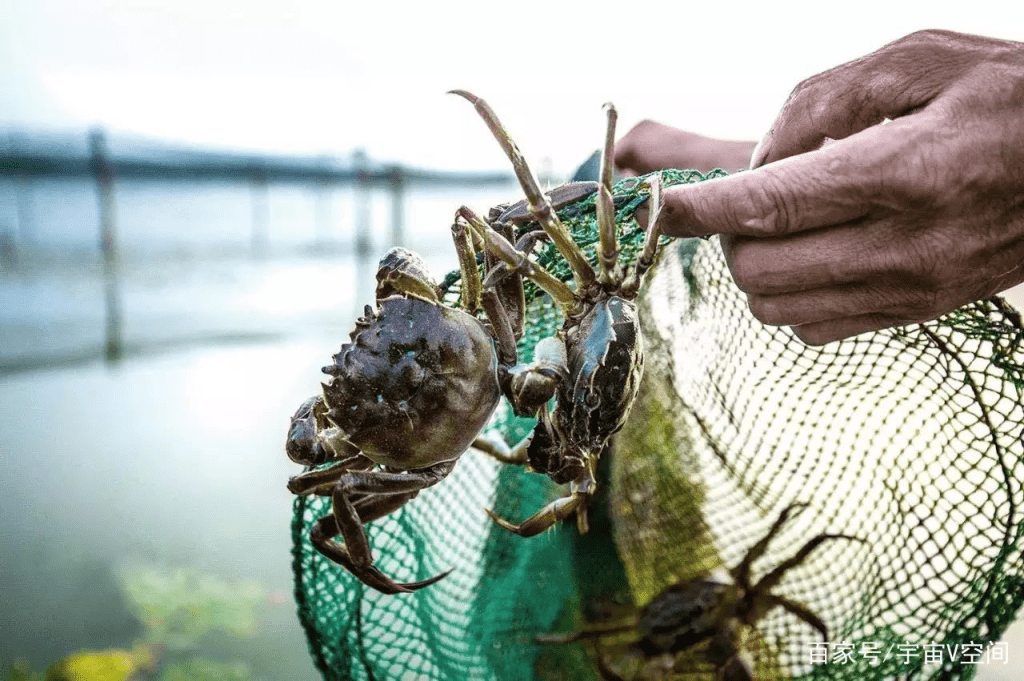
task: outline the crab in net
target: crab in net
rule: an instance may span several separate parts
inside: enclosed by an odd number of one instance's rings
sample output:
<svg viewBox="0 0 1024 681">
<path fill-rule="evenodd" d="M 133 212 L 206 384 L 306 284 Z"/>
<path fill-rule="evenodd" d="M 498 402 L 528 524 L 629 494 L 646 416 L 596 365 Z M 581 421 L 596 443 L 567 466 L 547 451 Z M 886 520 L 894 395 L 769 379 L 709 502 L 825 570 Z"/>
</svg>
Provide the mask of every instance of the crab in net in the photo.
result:
<svg viewBox="0 0 1024 681">
<path fill-rule="evenodd" d="M 750 664 L 744 659 L 742 642 L 746 630 L 754 628 L 771 610 L 781 608 L 818 632 L 826 644 L 829 640 L 828 626 L 813 611 L 801 602 L 776 593 L 775 589 L 789 572 L 804 563 L 813 551 L 827 541 L 844 540 L 863 542 L 859 537 L 842 534 L 818 534 L 755 582 L 752 578 L 752 564 L 766 554 L 770 544 L 794 514 L 808 508 L 806 503 L 795 503 L 785 507 L 766 534 L 749 548 L 739 563 L 725 572 L 669 585 L 628 621 L 601 624 L 565 634 L 540 635 L 535 638 L 542 643 L 567 643 L 594 638 L 596 666 L 603 679 L 621 681 L 623 677 L 611 667 L 598 641 L 601 637 L 628 632 L 639 634 L 639 640 L 632 644 L 631 652 L 644 660 L 660 659 L 671 670 L 675 655 L 704 644 L 701 654 L 715 669 L 715 678 L 721 681 L 753 681 L 754 677 Z"/>
<path fill-rule="evenodd" d="M 586 504 L 594 490 L 597 456 L 624 422 L 635 398 L 643 367 L 643 341 L 633 301 L 657 253 L 660 183 L 650 180 L 650 224 L 642 253 L 630 269 L 619 266 L 610 178 L 616 113 L 609 104 L 598 201 L 601 253 L 597 273 L 556 216 L 551 198 L 542 191 L 527 164 L 487 103 L 465 91 L 454 92 L 472 102 L 510 159 L 527 198 L 527 213 L 541 226 L 515 237 L 516 208 L 495 212 L 488 223 L 463 205 L 456 213 L 452 234 L 461 269 L 460 306 L 445 305 L 441 290 L 418 255 L 400 247 L 390 250 L 381 261 L 377 272 L 376 311 L 369 306 L 325 372 L 330 377 L 320 392 L 303 403 L 292 417 L 286 442 L 287 456 L 309 468 L 288 481 L 293 494 L 330 497 L 332 510 L 312 526 L 309 540 L 318 551 L 373 588 L 388 594 L 410 592 L 435 583 L 448 573 L 413 582 L 397 582 L 376 568 L 364 525 L 392 513 L 451 472 L 460 456 L 472 446 L 506 463 L 527 465 L 561 483 L 570 483 L 570 492 L 517 526 L 488 511 L 498 524 L 523 536 L 535 535 L 575 513 L 580 531 L 587 531 Z M 558 304 L 566 321 L 556 335 L 539 343 L 531 363 L 520 363 L 516 346 L 525 325 L 524 277 L 532 281 Z M 481 435 L 503 395 L 517 414 L 539 419 L 533 433 L 515 446 Z M 528 257 L 539 240 L 551 240 L 571 268 L 576 285 L 574 289 Z M 568 193 L 578 198 L 579 186 Z"/>
<path fill-rule="evenodd" d="M 659 237 L 660 177 L 649 177 L 650 205 L 648 227 L 641 252 L 630 267 L 620 266 L 612 190 L 612 172 L 616 115 L 613 105 L 606 103 L 607 122 L 596 202 L 599 244 L 597 272 L 564 227 L 512 139 L 485 101 L 465 91 L 454 92 L 472 102 L 509 158 L 526 195 L 528 212 L 541 229 L 524 233 L 518 243 L 530 244 L 542 238 L 550 239 L 570 269 L 576 287 L 570 287 L 527 258 L 529 247 L 512 252 L 494 249 L 504 262 L 507 270 L 528 278 L 549 295 L 562 314 L 564 323 L 555 335 L 537 342 L 532 363 L 510 367 L 506 395 L 516 415 L 537 417 L 537 425 L 525 439 L 509 448 L 491 440 L 481 443 L 487 452 L 502 462 L 529 466 L 534 471 L 548 475 L 557 484 L 570 484 L 569 495 L 555 500 L 518 525 L 487 511 L 500 526 L 525 537 L 536 535 L 575 513 L 580 533 L 588 531 L 586 506 L 596 489 L 596 465 L 611 436 L 622 428 L 635 400 L 643 372 L 643 337 L 634 301 L 657 255 Z M 494 238 L 486 223 L 463 206 L 456 215 L 479 235 Z"/>
</svg>

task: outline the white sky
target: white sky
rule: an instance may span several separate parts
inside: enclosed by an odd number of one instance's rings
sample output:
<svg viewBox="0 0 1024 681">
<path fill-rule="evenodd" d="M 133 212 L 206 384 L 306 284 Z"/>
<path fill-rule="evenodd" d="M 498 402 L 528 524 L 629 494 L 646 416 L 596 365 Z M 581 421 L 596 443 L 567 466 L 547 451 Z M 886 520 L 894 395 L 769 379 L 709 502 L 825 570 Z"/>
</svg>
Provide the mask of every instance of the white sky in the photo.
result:
<svg viewBox="0 0 1024 681">
<path fill-rule="evenodd" d="M 1024 40 L 1024 2 L 1006 0 L 806 2 L 641 2 L 621 0 L 614 11 L 608 2 L 440 0 L 422 2 L 215 0 L 0 0 L 0 125 L 73 131 L 98 122 L 115 134 L 130 133 L 197 145 L 277 152 L 342 155 L 363 146 L 372 158 L 434 167 L 504 168 L 504 157 L 465 101 L 443 93 L 452 88 L 469 89 L 490 101 L 536 168 L 548 156 L 556 173 L 567 173 L 601 142 L 603 101 L 614 100 L 620 112 L 620 135 L 641 118 L 653 118 L 700 133 L 732 139 L 756 139 L 767 129 L 784 99 L 799 80 L 873 50 L 920 28 L 945 28 L 1017 40 Z"/>
</svg>

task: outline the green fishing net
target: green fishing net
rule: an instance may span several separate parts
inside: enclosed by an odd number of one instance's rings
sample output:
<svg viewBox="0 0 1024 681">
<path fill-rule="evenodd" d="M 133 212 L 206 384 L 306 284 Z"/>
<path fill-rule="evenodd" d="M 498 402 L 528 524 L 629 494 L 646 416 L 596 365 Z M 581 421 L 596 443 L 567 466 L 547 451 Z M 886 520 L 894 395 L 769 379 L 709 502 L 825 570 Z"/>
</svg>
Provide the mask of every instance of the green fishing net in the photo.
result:
<svg viewBox="0 0 1024 681">
<path fill-rule="evenodd" d="M 729 274 L 716 239 L 663 241 L 662 257 L 638 300 L 646 341 L 646 374 L 630 419 L 601 460 L 599 492 L 590 509 L 591 531 L 580 537 L 573 521 L 528 539 L 497 527 L 483 512 L 486 506 L 517 523 L 566 491 L 540 475 L 469 450 L 447 478 L 396 512 L 367 526 L 377 566 L 396 581 L 415 581 L 452 569 L 446 579 L 412 594 L 381 595 L 314 551 L 307 536 L 314 521 L 331 512 L 328 498 L 296 498 L 293 523 L 295 594 L 315 662 L 327 680 L 441 679 L 715 679 L 715 671 L 698 647 L 668 660 L 637 655 L 630 632 L 568 644 L 536 643 L 536 634 L 572 631 L 601 622 L 626 621 L 667 586 L 738 564 L 791 503 L 808 505 L 781 528 L 752 568 L 754 581 L 775 568 L 816 535 L 842 533 L 858 540 L 828 540 L 784 576 L 775 592 L 805 605 L 828 625 L 830 641 L 780 607 L 743 634 L 744 655 L 756 679 L 970 679 L 981 665 L 1005 662 L 1007 651 L 998 641 L 1024 600 L 1024 451 L 1022 447 L 1024 360 L 1021 317 L 999 298 L 977 302 L 926 324 L 868 334 L 819 348 L 807 347 L 786 328 L 766 327 L 753 318 Z M 614 188 L 623 261 L 635 259 L 644 233 L 631 215 L 647 195 L 647 184 L 633 177 Z M 527 333 L 520 343 L 520 361 L 528 361 L 536 341 L 555 332 L 562 320 L 548 297 L 531 288 Z M 596 222 L 592 197 L 559 210 L 561 218 L 593 260 Z M 489 429 L 514 445 L 534 423 L 500 410 Z M 536 259 L 565 280 L 570 272 L 551 245 L 540 246 Z M 665 186 L 706 179 L 695 171 L 661 171 Z M 449 305 L 458 299 L 457 275 L 444 280 Z"/>
</svg>

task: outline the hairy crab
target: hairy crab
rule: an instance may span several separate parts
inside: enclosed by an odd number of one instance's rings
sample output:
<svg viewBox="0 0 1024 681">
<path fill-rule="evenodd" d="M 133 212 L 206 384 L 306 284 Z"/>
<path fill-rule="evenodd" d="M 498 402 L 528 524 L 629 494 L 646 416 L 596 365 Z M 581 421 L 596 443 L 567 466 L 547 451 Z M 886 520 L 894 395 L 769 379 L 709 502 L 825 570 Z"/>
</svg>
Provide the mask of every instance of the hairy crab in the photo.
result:
<svg viewBox="0 0 1024 681">
<path fill-rule="evenodd" d="M 667 656 L 669 664 L 673 655 L 706 642 L 702 656 L 716 668 L 716 678 L 725 681 L 753 681 L 753 673 L 741 653 L 744 633 L 772 610 L 780 607 L 814 629 L 828 642 L 828 628 L 820 618 L 802 603 L 773 592 L 789 571 L 802 564 L 815 549 L 826 541 L 841 539 L 863 541 L 857 537 L 841 534 L 819 534 L 808 541 L 795 553 L 755 582 L 751 579 L 752 565 L 766 553 L 769 545 L 793 514 L 807 507 L 804 503 L 795 503 L 784 509 L 764 537 L 752 545 L 739 563 L 728 570 L 728 575 L 712 575 L 668 586 L 643 608 L 633 620 L 625 624 L 598 625 L 572 633 L 537 636 L 538 642 L 565 643 L 630 631 L 639 632 L 640 638 L 634 647 L 644 659 Z M 601 676 L 612 681 L 621 681 L 621 677 L 606 662 L 598 648 L 597 663 Z"/>
<path fill-rule="evenodd" d="M 309 538 L 316 549 L 368 585 L 387 594 L 409 592 L 435 583 L 447 572 L 419 582 L 397 583 L 376 568 L 363 526 L 394 511 L 449 474 L 459 458 L 471 445 L 506 463 L 527 464 L 560 483 L 571 482 L 571 496 L 552 503 L 518 527 L 491 514 L 499 524 L 528 537 L 577 512 L 580 530 L 586 531 L 586 501 L 593 492 L 596 460 L 611 435 L 621 427 L 634 399 L 642 371 L 642 338 L 632 302 L 656 253 L 658 237 L 655 224 L 660 186 L 652 180 L 651 226 L 641 256 L 628 273 L 618 266 L 611 189 L 611 163 L 616 111 L 609 105 L 601 187 L 591 183 L 563 186 L 545 195 L 487 103 L 467 92 L 455 92 L 471 101 L 509 155 L 528 200 L 525 213 L 521 204 L 496 208 L 485 222 L 464 206 L 457 211 L 452 233 L 461 273 L 460 307 L 447 306 L 420 256 L 397 247 L 383 257 L 377 273 L 376 310 L 368 306 L 333 362 L 322 370 L 330 376 L 321 393 L 303 402 L 292 418 L 286 443 L 287 456 L 311 469 L 290 479 L 288 487 L 293 494 L 331 497 L 333 512 L 316 522 Z M 566 322 L 557 335 L 538 344 L 532 364 L 519 364 L 516 343 L 523 333 L 525 310 L 523 276 L 533 281 L 560 305 Z M 555 205 L 576 200 L 598 190 L 602 266 L 598 276 L 555 215 Z M 503 394 L 518 414 L 539 417 L 533 434 L 514 447 L 480 436 Z M 571 266 L 576 280 L 575 290 L 531 260 L 529 254 L 540 239 L 550 239 Z M 530 220 L 540 223 L 540 229 L 514 229 Z"/>
<path fill-rule="evenodd" d="M 547 196 L 542 192 L 522 155 L 487 103 L 468 92 L 453 91 L 472 102 L 507 155 L 526 195 L 526 211 L 541 229 L 522 233 L 516 247 L 497 242 L 495 229 L 464 207 L 457 211 L 457 224 L 465 223 L 484 241 L 486 249 L 500 258 L 510 272 L 528 278 L 552 297 L 565 319 L 558 333 L 537 343 L 532 364 L 514 365 L 503 372 L 503 389 L 517 415 L 537 417 L 538 423 L 530 435 L 512 448 L 491 446 L 487 451 L 503 462 L 526 465 L 560 484 L 570 483 L 570 494 L 552 502 L 518 525 L 487 511 L 500 526 L 523 536 L 534 536 L 575 513 L 580 532 L 588 531 L 586 505 L 596 489 L 596 463 L 612 435 L 623 426 L 635 399 L 643 371 L 643 338 L 634 301 L 657 253 L 659 233 L 657 223 L 661 185 L 656 175 L 650 179 L 649 224 L 642 251 L 631 268 L 620 266 L 611 185 L 616 113 L 609 103 L 597 201 L 599 244 L 597 272 L 561 223 Z M 527 257 L 534 240 L 542 237 L 550 239 L 572 271 L 575 287 L 569 287 Z M 520 207 L 514 206 L 501 212 L 491 223 L 502 226 L 516 219 L 526 222 Z"/>
<path fill-rule="evenodd" d="M 310 537 L 315 548 L 368 585 L 385 593 L 407 592 L 432 584 L 447 573 L 419 582 L 398 584 L 376 569 L 363 525 L 397 510 L 424 489 L 444 479 L 484 427 L 500 399 L 492 337 L 487 326 L 468 312 L 441 304 L 421 258 L 404 249 L 394 249 L 385 256 L 378 271 L 377 310 L 367 307 L 351 333 L 351 343 L 345 344 L 323 371 L 330 376 L 320 394 L 305 401 L 292 418 L 285 449 L 291 460 L 310 466 L 332 463 L 291 478 L 287 488 L 296 495 L 316 494 L 331 497 L 333 511 L 315 524 Z M 344 545 L 333 539 L 340 534 Z"/>
</svg>

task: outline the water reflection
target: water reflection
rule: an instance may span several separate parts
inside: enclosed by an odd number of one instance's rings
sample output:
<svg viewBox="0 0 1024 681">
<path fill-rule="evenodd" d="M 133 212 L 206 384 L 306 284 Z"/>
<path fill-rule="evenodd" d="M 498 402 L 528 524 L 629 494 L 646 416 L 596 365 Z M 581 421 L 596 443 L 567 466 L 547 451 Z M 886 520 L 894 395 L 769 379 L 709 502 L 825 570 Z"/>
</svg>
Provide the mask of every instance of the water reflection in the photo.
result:
<svg viewBox="0 0 1024 681">
<path fill-rule="evenodd" d="M 0 415 L 5 453 L 4 493 L 0 499 L 0 528 L 6 541 L 0 546 L 5 603 L 0 625 L 0 660 L 26 659 L 36 670 L 82 648 L 128 647 L 153 629 L 131 588 L 140 565 L 168 581 L 185 568 L 196 583 L 223 583 L 220 608 L 253 600 L 254 629 L 246 637 L 212 628 L 207 636 L 196 636 L 195 653 L 233 654 L 251 667 L 255 678 L 316 678 L 291 603 L 290 537 L 291 501 L 283 482 L 296 471 L 280 450 L 290 410 L 316 389 L 323 358 L 334 341 L 327 339 L 252 347 L 206 349 L 130 360 L 112 369 L 101 364 L 18 375 L 0 382 Z M 242 596 L 229 590 L 254 580 L 256 585 Z M 184 585 L 177 597 L 189 606 Z M 204 615 L 201 608 L 192 613 L 198 622 Z"/>
</svg>

